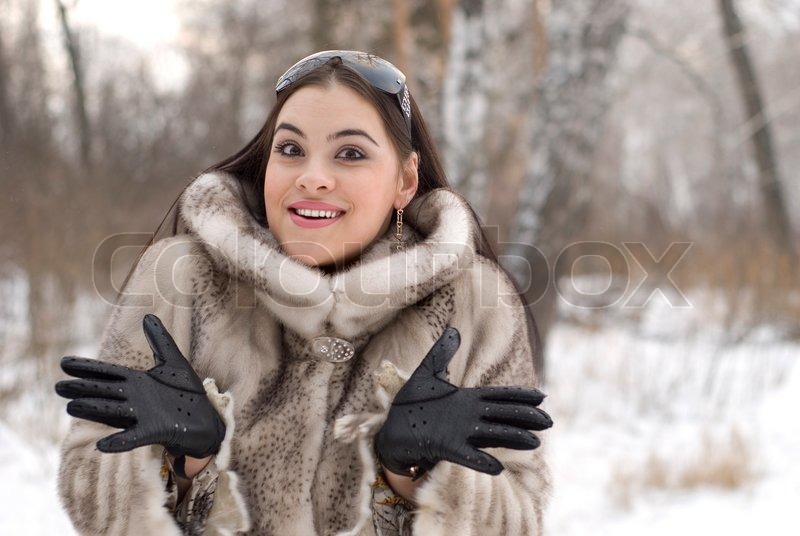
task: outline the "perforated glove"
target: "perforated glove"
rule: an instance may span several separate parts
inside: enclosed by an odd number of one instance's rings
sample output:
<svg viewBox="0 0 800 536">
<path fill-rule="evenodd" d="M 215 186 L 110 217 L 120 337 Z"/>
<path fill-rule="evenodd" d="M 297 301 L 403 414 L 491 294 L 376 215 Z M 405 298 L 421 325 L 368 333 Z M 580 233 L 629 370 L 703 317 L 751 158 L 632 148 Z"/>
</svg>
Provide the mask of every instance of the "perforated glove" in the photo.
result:
<svg viewBox="0 0 800 536">
<path fill-rule="evenodd" d="M 460 335 L 455 328 L 448 326 L 394 399 L 386 421 L 376 436 L 375 445 L 379 458 L 385 467 L 395 473 L 418 478 L 441 460 L 453 462 L 494 476 L 503 470 L 503 465 L 494 457 L 478 449 L 489 447 L 501 447 L 522 450 L 536 449 L 541 441 L 527 430 L 543 430 L 552 426 L 552 419 L 538 407 L 546 395 L 537 390 L 518 387 L 495 387 L 461 388 L 446 381 L 446 368 L 460 344 Z"/>
<path fill-rule="evenodd" d="M 156 365 L 147 371 L 136 370 L 100 361 L 75 357 L 62 357 L 61 367 L 68 374 L 82 379 L 59 381 L 55 387 L 57 394 L 73 400 L 67 404 L 67 412 L 72 416 L 125 429 L 97 441 L 97 449 L 108 453 L 128 451 L 141 446 L 153 444 L 163 445 L 174 457 L 188 455 L 200 459 L 217 452 L 225 435 L 225 425 L 206 396 L 202 382 L 178 349 L 174 341 L 159 319 L 153 315 L 146 315 L 143 320 L 144 333 L 153 352 Z"/>
</svg>

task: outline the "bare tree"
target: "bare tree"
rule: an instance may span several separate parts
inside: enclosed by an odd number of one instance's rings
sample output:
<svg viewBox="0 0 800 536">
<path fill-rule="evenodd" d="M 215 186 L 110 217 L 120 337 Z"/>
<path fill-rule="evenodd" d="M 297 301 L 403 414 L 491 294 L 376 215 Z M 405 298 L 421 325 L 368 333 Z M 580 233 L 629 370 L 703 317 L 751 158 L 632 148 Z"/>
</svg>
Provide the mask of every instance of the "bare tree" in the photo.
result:
<svg viewBox="0 0 800 536">
<path fill-rule="evenodd" d="M 406 0 L 392 0 L 393 20 L 393 38 L 395 57 L 395 64 L 406 76 L 408 85 L 412 87 L 416 84 L 413 79 L 413 74 L 411 62 L 411 48 L 412 40 L 410 24 L 409 6 Z"/>
<path fill-rule="evenodd" d="M 53 134 L 56 119 L 47 104 L 52 94 L 48 84 L 48 73 L 39 25 L 39 7 L 37 3 L 27 3 L 21 11 L 21 17 L 12 40 L 8 42 L 10 62 L 6 64 L 5 75 L 6 98 L 10 107 L 11 123 L 17 127 L 3 139 L 4 153 L 1 178 L 6 200 L 11 200 L 3 207 L 4 217 L 9 219 L 10 225 L 3 229 L 3 244 L 13 251 L 14 263 L 23 270 L 28 289 L 27 308 L 29 327 L 28 355 L 42 358 L 55 341 L 64 340 L 64 321 L 58 318 L 61 303 L 67 300 L 70 293 L 68 262 L 63 260 L 71 237 L 63 236 L 66 225 L 59 219 L 69 212 L 70 191 L 66 186 L 70 177 L 69 167 L 61 156 Z"/>
<path fill-rule="evenodd" d="M 508 241 L 510 228 L 513 224 L 518 205 L 518 193 L 525 175 L 526 163 L 531 151 L 530 141 L 526 135 L 533 120 L 538 96 L 537 89 L 547 63 L 547 31 L 544 23 L 543 0 L 532 2 L 511 2 L 495 12 L 491 22 L 494 30 L 489 32 L 486 63 L 488 67 L 489 108 L 486 125 L 485 146 L 488 151 L 488 178 L 486 196 L 489 202 L 485 214 L 485 221 L 494 227 L 499 246 Z"/>
<path fill-rule="evenodd" d="M 16 128 L 16 120 L 13 113 L 9 92 L 10 74 L 10 67 L 6 55 L 6 47 L 4 41 L 5 28 L 0 25 L 0 144 L 10 143 Z"/>
<path fill-rule="evenodd" d="M 538 83 L 547 66 L 548 50 L 548 41 L 547 30 L 545 22 L 544 5 L 544 0 L 533 0 L 531 12 L 531 32 L 534 40 L 533 55 L 534 59 L 533 64 L 535 80 Z"/>
<path fill-rule="evenodd" d="M 718 0 L 718 7 L 722 22 L 722 28 L 732 66 L 735 72 L 748 122 L 755 124 L 751 138 L 758 173 L 759 183 L 768 232 L 778 247 L 782 248 L 789 252 L 792 258 L 796 257 L 797 253 L 792 237 L 791 223 L 785 203 L 776 151 L 774 147 L 772 130 L 769 124 L 761 88 L 748 48 L 745 29 L 738 14 L 734 0 Z"/>
<path fill-rule="evenodd" d="M 449 43 L 451 38 L 451 22 L 454 5 L 454 0 L 436 0 L 437 15 L 440 27 L 441 36 L 444 42 Z"/>
<path fill-rule="evenodd" d="M 313 0 L 312 7 L 313 19 L 312 33 L 313 45 L 316 50 L 323 50 L 336 48 L 333 44 L 334 39 L 333 34 L 335 11 L 335 7 L 331 0 Z"/>
<path fill-rule="evenodd" d="M 73 77 L 74 103 L 75 115 L 78 128 L 80 157 L 84 170 L 89 170 L 91 166 L 91 135 L 89 117 L 86 105 L 86 94 L 83 69 L 78 41 L 69 23 L 67 8 L 61 0 L 56 0 L 63 37 L 65 50 L 68 56 Z"/>
<path fill-rule="evenodd" d="M 524 53 L 532 48 L 528 24 L 530 4 L 506 0 L 496 2 L 485 2 L 481 0 L 461 0 L 454 4 L 450 29 L 451 35 L 446 74 L 443 84 L 442 113 L 444 129 L 445 159 L 449 175 L 454 183 L 486 220 L 495 223 L 494 219 L 505 205 L 495 193 L 501 192 L 504 199 L 516 188 L 508 186 L 519 173 L 513 171 L 513 163 L 520 160 L 524 142 L 519 135 L 526 120 L 533 93 L 532 56 Z"/>
<path fill-rule="evenodd" d="M 443 120 L 446 146 L 445 157 L 448 173 L 455 184 L 476 207 L 479 213 L 483 212 L 482 200 L 486 181 L 487 166 L 486 151 L 482 150 L 489 96 L 486 81 L 489 76 L 486 70 L 486 55 L 481 53 L 486 49 L 486 23 L 489 14 L 485 12 L 485 2 L 481 0 L 458 0 L 452 12 L 450 49 L 443 89 Z"/>
<path fill-rule="evenodd" d="M 508 253 L 523 261 L 510 267 L 520 282 L 529 281 L 528 293 L 543 341 L 555 318 L 556 292 L 550 285 L 561 274 L 555 274 L 550 278 L 552 262 L 562 249 L 571 243 L 582 229 L 592 198 L 591 182 L 594 155 L 603 133 L 603 126 L 610 99 L 609 74 L 615 66 L 617 46 L 624 32 L 629 7 L 625 0 L 573 0 L 569 2 L 554 2 L 547 22 L 549 54 L 546 70 L 538 89 L 537 106 L 527 139 L 532 152 L 528 164 L 527 174 L 521 191 L 516 223 Z M 529 248 L 534 244 L 545 256 L 540 256 Z M 544 363 L 539 363 L 539 371 L 544 378 Z"/>
</svg>

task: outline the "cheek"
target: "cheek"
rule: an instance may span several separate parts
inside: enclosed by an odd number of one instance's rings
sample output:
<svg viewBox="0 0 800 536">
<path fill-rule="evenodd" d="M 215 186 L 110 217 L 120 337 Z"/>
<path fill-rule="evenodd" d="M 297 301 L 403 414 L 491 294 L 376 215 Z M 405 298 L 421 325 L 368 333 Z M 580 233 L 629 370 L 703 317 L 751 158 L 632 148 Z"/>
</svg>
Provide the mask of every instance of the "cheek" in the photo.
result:
<svg viewBox="0 0 800 536">
<path fill-rule="evenodd" d="M 285 190 L 279 178 L 275 172 L 275 170 L 268 168 L 265 174 L 264 187 L 264 196 L 268 222 L 269 223 L 274 211 L 279 210 L 280 202 L 284 194 Z"/>
<path fill-rule="evenodd" d="M 382 231 L 388 217 L 390 217 L 394 210 L 393 206 L 395 195 L 392 185 L 384 184 L 382 188 L 373 190 L 365 188 L 360 192 L 360 199 L 365 225 L 368 221 L 368 229 L 366 225 L 363 230 L 371 235 Z"/>
</svg>

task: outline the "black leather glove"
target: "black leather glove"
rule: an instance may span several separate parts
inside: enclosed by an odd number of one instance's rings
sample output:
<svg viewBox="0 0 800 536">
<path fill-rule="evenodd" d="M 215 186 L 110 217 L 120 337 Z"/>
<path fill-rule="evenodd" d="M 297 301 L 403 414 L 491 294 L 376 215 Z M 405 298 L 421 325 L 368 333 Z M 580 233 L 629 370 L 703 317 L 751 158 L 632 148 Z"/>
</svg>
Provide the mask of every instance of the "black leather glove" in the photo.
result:
<svg viewBox="0 0 800 536">
<path fill-rule="evenodd" d="M 57 394 L 73 400 L 67 404 L 67 412 L 72 416 L 125 429 L 97 441 L 97 449 L 108 453 L 128 451 L 141 446 L 153 444 L 163 445 L 171 455 L 178 457 L 186 455 L 201 459 L 217 452 L 225 435 L 225 425 L 208 399 L 200 379 L 180 352 L 171 336 L 156 315 L 146 315 L 143 320 L 144 333 L 153 352 L 156 365 L 147 371 L 136 370 L 100 361 L 75 357 L 62 357 L 61 367 L 68 374 L 82 379 L 57 382 L 55 387 Z"/>
<path fill-rule="evenodd" d="M 418 478 L 441 460 L 453 462 L 493 476 L 504 470 L 502 464 L 494 457 L 477 449 L 489 447 L 501 447 L 522 450 L 536 449 L 540 444 L 539 439 L 527 430 L 543 430 L 552 426 L 552 421 L 546 413 L 537 407 L 546 396 L 538 390 L 518 387 L 494 387 L 460 388 L 446 381 L 446 367 L 460 345 L 460 336 L 456 328 L 448 327 L 394 399 L 386 421 L 376 436 L 375 445 L 380 460 L 391 472 Z"/>
</svg>

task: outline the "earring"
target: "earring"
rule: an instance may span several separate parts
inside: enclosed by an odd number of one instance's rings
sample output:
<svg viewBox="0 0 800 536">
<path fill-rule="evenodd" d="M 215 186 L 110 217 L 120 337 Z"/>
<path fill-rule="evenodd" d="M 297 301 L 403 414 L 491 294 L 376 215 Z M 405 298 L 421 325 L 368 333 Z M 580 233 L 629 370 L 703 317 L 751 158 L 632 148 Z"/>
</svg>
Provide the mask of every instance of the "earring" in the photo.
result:
<svg viewBox="0 0 800 536">
<path fill-rule="evenodd" d="M 397 209 L 396 225 L 396 229 L 395 236 L 397 240 L 396 249 L 398 252 L 404 248 L 403 235 L 403 209 Z"/>
</svg>

